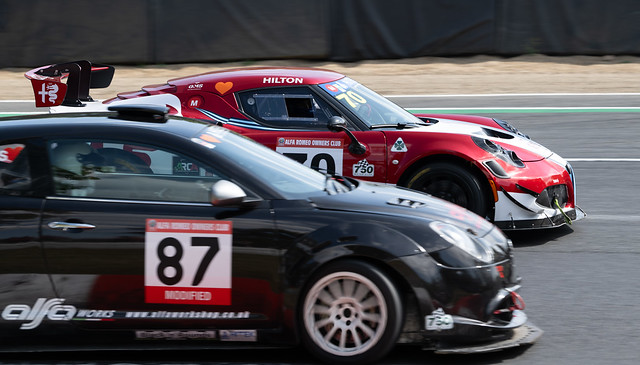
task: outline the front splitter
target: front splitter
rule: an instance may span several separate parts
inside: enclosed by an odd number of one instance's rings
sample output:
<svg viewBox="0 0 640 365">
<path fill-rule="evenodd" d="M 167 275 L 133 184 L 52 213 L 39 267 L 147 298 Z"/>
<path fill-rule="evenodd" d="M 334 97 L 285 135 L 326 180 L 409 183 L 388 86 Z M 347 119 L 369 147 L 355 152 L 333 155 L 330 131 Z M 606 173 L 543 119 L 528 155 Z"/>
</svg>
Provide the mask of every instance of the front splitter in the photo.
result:
<svg viewBox="0 0 640 365">
<path fill-rule="evenodd" d="M 466 354 L 491 352 L 526 345 L 532 344 L 540 338 L 544 331 L 531 323 L 529 322 L 513 330 L 513 334 L 510 338 L 494 342 L 480 344 L 455 346 L 450 346 L 435 349 L 435 353 L 440 354 Z"/>
</svg>

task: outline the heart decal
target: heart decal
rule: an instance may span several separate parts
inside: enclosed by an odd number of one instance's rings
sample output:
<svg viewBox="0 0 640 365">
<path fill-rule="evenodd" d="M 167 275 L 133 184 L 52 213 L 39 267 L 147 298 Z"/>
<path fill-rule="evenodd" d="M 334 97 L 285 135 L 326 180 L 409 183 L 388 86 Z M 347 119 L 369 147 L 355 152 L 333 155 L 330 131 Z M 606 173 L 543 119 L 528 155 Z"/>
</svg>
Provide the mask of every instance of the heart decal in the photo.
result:
<svg viewBox="0 0 640 365">
<path fill-rule="evenodd" d="M 221 95 L 226 93 L 228 91 L 233 87 L 233 83 L 231 82 L 218 82 L 217 84 L 216 82 L 215 88 Z"/>
<path fill-rule="evenodd" d="M 23 150 L 24 146 L 20 145 L 16 145 L 18 146 L 11 148 L 12 147 L 3 148 L 5 149 L 0 149 L 0 162 L 8 163 L 12 163 L 22 150 Z"/>
</svg>

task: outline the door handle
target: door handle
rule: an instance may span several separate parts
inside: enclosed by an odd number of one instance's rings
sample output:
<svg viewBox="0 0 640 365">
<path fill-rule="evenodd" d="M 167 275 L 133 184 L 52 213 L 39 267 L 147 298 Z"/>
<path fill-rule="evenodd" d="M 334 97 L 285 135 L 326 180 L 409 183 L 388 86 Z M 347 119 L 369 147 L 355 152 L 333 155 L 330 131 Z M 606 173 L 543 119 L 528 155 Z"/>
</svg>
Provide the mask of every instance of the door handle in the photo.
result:
<svg viewBox="0 0 640 365">
<path fill-rule="evenodd" d="M 96 226 L 89 224 L 81 223 L 59 222 L 51 222 L 47 224 L 50 228 L 58 230 L 66 231 L 70 229 L 90 230 L 96 228 Z"/>
</svg>

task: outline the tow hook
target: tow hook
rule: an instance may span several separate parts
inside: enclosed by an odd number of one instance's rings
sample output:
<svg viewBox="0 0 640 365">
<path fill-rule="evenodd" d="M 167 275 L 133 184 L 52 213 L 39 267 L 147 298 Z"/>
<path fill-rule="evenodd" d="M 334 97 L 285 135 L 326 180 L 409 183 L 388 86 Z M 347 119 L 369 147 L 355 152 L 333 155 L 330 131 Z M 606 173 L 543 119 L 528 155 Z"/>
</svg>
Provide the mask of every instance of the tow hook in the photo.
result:
<svg viewBox="0 0 640 365">
<path fill-rule="evenodd" d="M 567 215 L 559 204 L 557 196 L 554 195 L 554 202 L 555 206 L 559 209 L 564 218 L 565 222 L 566 223 L 570 225 L 572 224 L 572 219 Z"/>
</svg>

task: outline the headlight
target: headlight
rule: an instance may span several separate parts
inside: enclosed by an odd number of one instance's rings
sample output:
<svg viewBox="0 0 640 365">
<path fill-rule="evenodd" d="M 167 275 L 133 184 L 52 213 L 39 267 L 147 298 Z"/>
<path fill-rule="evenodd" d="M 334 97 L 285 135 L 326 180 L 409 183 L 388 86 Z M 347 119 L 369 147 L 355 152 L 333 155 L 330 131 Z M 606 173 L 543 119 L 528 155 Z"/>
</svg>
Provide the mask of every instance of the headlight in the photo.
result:
<svg viewBox="0 0 640 365">
<path fill-rule="evenodd" d="M 494 258 L 493 252 L 494 251 L 472 238 L 468 233 L 453 225 L 438 221 L 430 222 L 430 227 L 441 237 L 480 261 L 488 263 L 492 262 Z"/>
<path fill-rule="evenodd" d="M 523 168 L 525 167 L 523 162 L 517 155 L 514 151 L 504 149 L 503 147 L 488 139 L 472 136 L 471 137 L 474 143 L 479 147 L 485 151 L 490 153 L 496 157 L 516 167 Z"/>
</svg>

